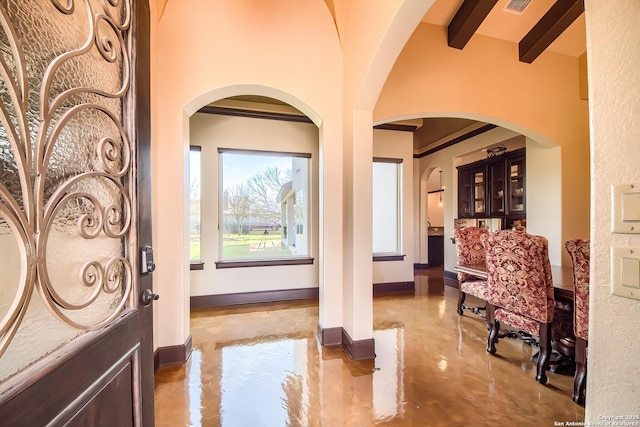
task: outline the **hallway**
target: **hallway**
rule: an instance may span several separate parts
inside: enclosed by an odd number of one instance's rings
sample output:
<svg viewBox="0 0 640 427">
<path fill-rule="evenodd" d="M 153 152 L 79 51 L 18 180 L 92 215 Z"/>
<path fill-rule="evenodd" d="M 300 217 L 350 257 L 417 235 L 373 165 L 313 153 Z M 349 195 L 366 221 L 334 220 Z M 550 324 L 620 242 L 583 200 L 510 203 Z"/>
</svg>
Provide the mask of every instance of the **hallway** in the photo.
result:
<svg viewBox="0 0 640 427">
<path fill-rule="evenodd" d="M 501 339 L 494 357 L 486 353 L 486 331 L 483 319 L 466 311 L 462 317 L 455 313 L 457 290 L 442 284 L 441 270 L 416 271 L 416 295 L 384 296 L 374 298 L 374 334 L 377 359 L 357 362 L 348 359 L 340 347 L 321 348 L 316 338 L 318 311 L 317 300 L 193 310 L 191 316 L 193 352 L 186 365 L 161 369 L 156 376 L 155 399 L 156 426 L 332 426 L 396 425 L 401 426 L 443 426 L 492 425 L 553 426 L 555 421 L 583 421 L 584 409 L 571 401 L 573 376 L 549 373 L 549 382 L 545 387 L 535 382 L 535 367 L 529 360 L 533 349 L 519 340 Z"/>
</svg>

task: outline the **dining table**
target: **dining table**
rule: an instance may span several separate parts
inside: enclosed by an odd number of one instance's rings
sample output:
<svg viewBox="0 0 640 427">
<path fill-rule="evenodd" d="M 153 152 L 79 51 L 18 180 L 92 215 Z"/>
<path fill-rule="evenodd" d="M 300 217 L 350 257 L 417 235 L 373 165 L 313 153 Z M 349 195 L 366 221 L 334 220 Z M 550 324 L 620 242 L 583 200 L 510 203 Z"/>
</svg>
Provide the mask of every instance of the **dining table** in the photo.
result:
<svg viewBox="0 0 640 427">
<path fill-rule="evenodd" d="M 554 323 L 558 322 L 571 325 L 571 330 L 568 334 L 572 334 L 574 292 L 573 271 L 572 267 L 551 265 L 554 290 L 554 297 L 556 310 L 555 314 Z M 567 343 L 574 342 L 574 338 L 570 337 L 566 343 L 564 340 L 558 340 L 553 343 L 554 348 L 558 353 L 552 355 L 550 371 L 556 373 L 570 371 L 573 366 L 574 354 L 574 346 Z M 456 264 L 454 268 L 456 272 L 463 272 L 483 279 L 487 279 L 486 264 L 481 264 L 468 265 L 460 264 Z M 536 364 L 538 352 L 531 357 L 532 362 Z"/>
</svg>

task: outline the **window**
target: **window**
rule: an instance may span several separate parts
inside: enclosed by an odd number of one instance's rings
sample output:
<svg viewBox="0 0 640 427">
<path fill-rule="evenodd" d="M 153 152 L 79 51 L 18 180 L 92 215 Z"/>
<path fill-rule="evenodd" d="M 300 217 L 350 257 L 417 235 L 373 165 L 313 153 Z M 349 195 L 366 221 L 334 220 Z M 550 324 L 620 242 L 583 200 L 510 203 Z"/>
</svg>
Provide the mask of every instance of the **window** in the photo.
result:
<svg viewBox="0 0 640 427">
<path fill-rule="evenodd" d="M 189 165 L 190 179 L 190 187 L 189 191 L 190 197 L 190 204 L 189 208 L 190 212 L 189 230 L 190 238 L 189 257 L 191 264 L 201 264 L 201 147 L 197 146 L 190 146 L 190 161 Z"/>
<path fill-rule="evenodd" d="M 373 194 L 372 198 L 373 214 L 373 255 L 396 255 L 400 253 L 401 244 L 400 240 L 401 232 L 401 206 L 400 199 L 402 159 L 388 159 L 374 158 L 373 165 Z"/>
<path fill-rule="evenodd" d="M 310 253 L 309 198 L 310 154 L 228 149 L 218 148 L 221 174 L 220 235 L 222 261 L 277 260 L 308 257 Z"/>
</svg>

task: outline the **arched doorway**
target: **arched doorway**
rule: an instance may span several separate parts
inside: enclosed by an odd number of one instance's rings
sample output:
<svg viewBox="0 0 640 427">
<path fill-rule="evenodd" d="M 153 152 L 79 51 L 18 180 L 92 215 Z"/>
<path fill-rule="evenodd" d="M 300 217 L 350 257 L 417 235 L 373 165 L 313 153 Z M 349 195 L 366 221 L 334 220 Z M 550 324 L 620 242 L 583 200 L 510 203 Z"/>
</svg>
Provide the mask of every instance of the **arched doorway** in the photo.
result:
<svg viewBox="0 0 640 427">
<path fill-rule="evenodd" d="M 210 103 L 197 110 L 189 119 L 191 153 L 200 161 L 191 165 L 189 247 L 191 265 L 190 284 L 190 307 L 208 307 L 232 304 L 310 298 L 318 297 L 319 270 L 317 260 L 319 252 L 319 130 L 312 120 L 286 102 L 266 96 L 245 95 L 229 97 Z M 192 173 L 199 168 L 201 176 Z"/>
<path fill-rule="evenodd" d="M 426 213 L 427 231 L 428 264 L 430 268 L 443 267 L 444 263 L 444 194 L 445 190 L 443 182 L 443 169 L 439 167 L 435 167 L 428 176 L 426 186 L 427 209 Z"/>
</svg>

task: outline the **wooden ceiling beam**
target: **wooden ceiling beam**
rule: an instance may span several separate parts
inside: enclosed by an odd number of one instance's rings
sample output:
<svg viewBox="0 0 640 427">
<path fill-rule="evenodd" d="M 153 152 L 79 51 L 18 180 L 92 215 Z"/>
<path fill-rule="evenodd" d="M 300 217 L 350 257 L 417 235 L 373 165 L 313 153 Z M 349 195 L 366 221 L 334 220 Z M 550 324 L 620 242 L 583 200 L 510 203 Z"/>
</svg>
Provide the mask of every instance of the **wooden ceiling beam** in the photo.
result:
<svg viewBox="0 0 640 427">
<path fill-rule="evenodd" d="M 522 39 L 519 43 L 519 60 L 526 63 L 531 63 L 548 47 L 584 12 L 584 0 L 558 0 L 539 21 Z"/>
<path fill-rule="evenodd" d="M 465 0 L 458 10 L 448 26 L 448 46 L 462 50 L 464 47 L 490 12 L 498 0 Z"/>
</svg>

